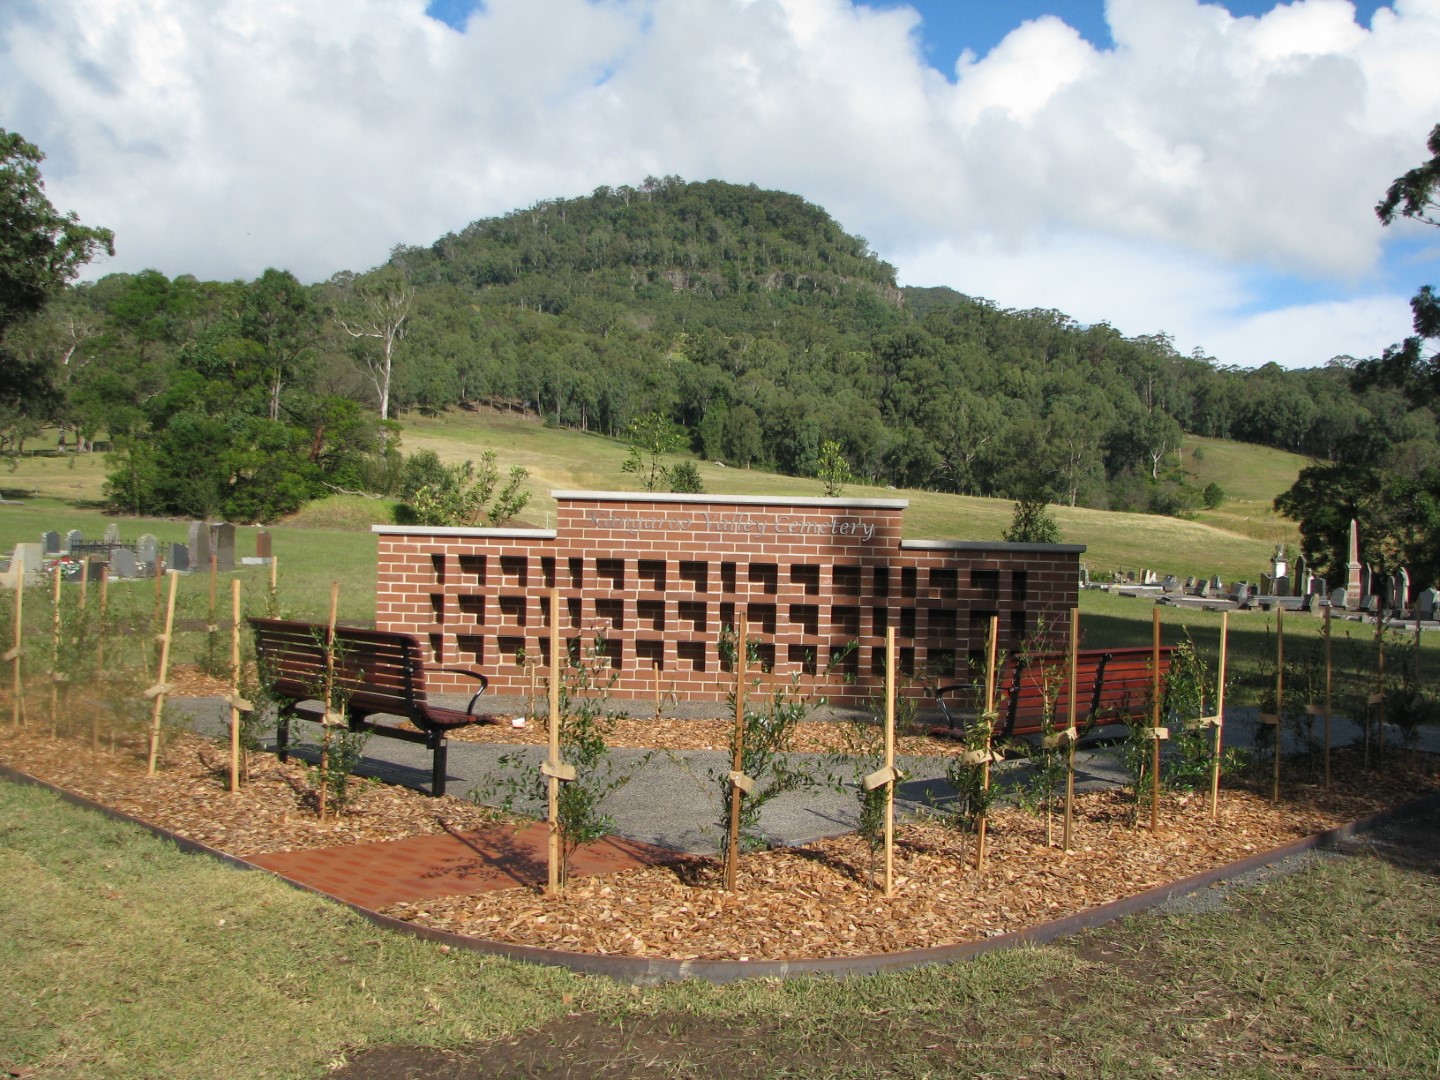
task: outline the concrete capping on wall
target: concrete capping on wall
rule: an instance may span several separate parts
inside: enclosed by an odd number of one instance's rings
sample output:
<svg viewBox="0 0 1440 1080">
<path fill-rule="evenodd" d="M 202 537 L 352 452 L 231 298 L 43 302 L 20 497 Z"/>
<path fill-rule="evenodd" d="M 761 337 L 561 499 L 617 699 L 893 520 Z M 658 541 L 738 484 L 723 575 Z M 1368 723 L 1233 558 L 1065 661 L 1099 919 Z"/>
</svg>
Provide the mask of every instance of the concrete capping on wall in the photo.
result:
<svg viewBox="0 0 1440 1080">
<path fill-rule="evenodd" d="M 558 502 L 564 500 L 587 501 L 764 506 L 775 505 L 806 508 L 903 510 L 909 506 L 909 499 L 850 499 L 815 497 L 799 497 L 784 495 L 726 495 L 635 492 L 557 490 L 550 493 Z"/>
<path fill-rule="evenodd" d="M 1000 551 L 1034 553 L 1081 554 L 1087 550 L 1087 544 L 1050 544 L 995 541 L 921 540 L 901 540 L 900 545 L 901 549 L 932 551 Z"/>
<path fill-rule="evenodd" d="M 481 527 L 396 526 L 394 525 L 371 525 L 372 534 L 383 535 L 496 538 L 501 539 L 530 539 L 553 540 L 557 538 L 557 531 L 552 529 L 516 529 Z"/>
<path fill-rule="evenodd" d="M 1 763 L 0 779 L 46 789 L 69 803 L 138 827 L 190 854 L 207 855 L 237 869 L 269 873 L 288 885 L 347 907 L 374 925 L 419 939 L 518 961 L 565 968 L 578 973 L 600 975 L 643 987 L 693 978 L 721 985 L 749 978 L 850 977 L 969 960 L 986 953 L 1049 943 L 1135 914 L 1311 850 L 1326 848 L 1390 822 L 1422 814 L 1440 807 L 1440 796 L 1427 796 L 1269 850 L 1064 917 L 994 937 L 887 953 L 784 960 L 685 960 L 573 952 L 477 938 L 403 921 L 337 898 L 320 890 Z"/>
</svg>

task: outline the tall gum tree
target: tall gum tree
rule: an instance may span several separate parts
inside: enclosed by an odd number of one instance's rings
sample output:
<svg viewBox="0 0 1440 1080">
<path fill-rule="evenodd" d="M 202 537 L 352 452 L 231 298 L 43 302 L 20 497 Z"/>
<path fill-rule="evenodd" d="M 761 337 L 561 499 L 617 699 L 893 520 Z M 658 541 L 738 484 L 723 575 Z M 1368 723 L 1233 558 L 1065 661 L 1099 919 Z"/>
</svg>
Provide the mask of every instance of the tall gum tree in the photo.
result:
<svg viewBox="0 0 1440 1080">
<path fill-rule="evenodd" d="M 30 412 L 52 406 L 57 398 L 49 365 L 16 353 L 5 341 L 12 329 L 42 310 L 48 301 L 59 293 L 98 252 L 114 255 L 114 235 L 110 229 L 81 225 L 75 213 L 59 213 L 46 196 L 40 169 L 44 154 L 20 135 L 0 128 L 0 407 Z"/>
</svg>

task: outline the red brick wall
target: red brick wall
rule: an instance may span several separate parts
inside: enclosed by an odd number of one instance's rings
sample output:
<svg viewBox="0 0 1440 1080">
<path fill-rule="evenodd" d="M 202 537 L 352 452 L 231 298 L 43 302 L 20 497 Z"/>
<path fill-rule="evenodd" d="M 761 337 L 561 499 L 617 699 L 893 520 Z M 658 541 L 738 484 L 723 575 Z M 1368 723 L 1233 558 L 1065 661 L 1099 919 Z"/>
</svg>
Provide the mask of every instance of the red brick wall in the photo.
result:
<svg viewBox="0 0 1440 1080">
<path fill-rule="evenodd" d="M 966 678 L 967 658 L 983 650 L 990 612 L 998 615 L 1002 648 L 1044 627 L 1055 649 L 1065 648 L 1068 610 L 1075 604 L 1081 547 L 901 541 L 903 500 L 794 500 L 559 491 L 555 531 L 375 527 L 379 535 L 377 626 L 427 638 L 436 664 L 473 666 L 486 673 L 496 694 L 525 693 L 529 681 L 521 658 L 532 658 L 548 669 L 550 589 L 560 589 L 562 633 L 572 647 L 603 633 L 617 697 L 647 697 L 655 693 L 657 664 L 661 691 L 684 700 L 724 700 L 732 681 L 721 634 L 742 616 L 772 678 L 796 677 L 833 700 L 855 704 L 881 692 L 886 625 L 896 627 L 899 671 L 915 683 L 908 692 L 919 696 L 925 686 Z M 437 676 L 435 689 L 462 691 L 464 680 Z"/>
</svg>

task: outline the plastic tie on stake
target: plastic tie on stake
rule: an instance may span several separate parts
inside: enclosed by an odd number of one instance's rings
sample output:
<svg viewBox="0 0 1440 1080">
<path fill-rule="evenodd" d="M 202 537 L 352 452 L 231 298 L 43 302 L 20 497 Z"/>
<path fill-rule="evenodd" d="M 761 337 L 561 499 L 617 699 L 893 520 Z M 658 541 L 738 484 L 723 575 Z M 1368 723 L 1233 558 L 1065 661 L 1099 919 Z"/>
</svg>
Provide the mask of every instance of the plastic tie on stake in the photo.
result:
<svg viewBox="0 0 1440 1080">
<path fill-rule="evenodd" d="M 552 763 L 547 761 L 540 764 L 539 769 L 542 775 L 564 782 L 577 780 L 577 771 L 575 765 L 563 762 Z"/>
<path fill-rule="evenodd" d="M 319 722 L 323 725 L 328 726 L 344 726 L 348 724 L 348 717 L 343 713 L 328 709 L 324 713 Z"/>
<path fill-rule="evenodd" d="M 9 663 L 21 658 L 25 653 L 25 649 L 18 647 L 14 647 L 7 651 L 3 655 L 3 662 Z"/>
<path fill-rule="evenodd" d="M 969 765 L 977 765 L 1003 761 L 1003 755 L 991 750 L 970 750 L 961 755 L 962 763 Z"/>
<path fill-rule="evenodd" d="M 1195 727 L 1203 728 L 1206 727 L 1218 727 L 1222 725 L 1223 721 L 1221 716 L 1217 714 L 1216 715 L 1202 716 L 1197 718 L 1192 722 Z"/>
<path fill-rule="evenodd" d="M 894 766 L 886 766 L 865 776 L 862 781 L 862 786 L 865 791 L 871 791 L 902 778 L 900 770 Z"/>
<path fill-rule="evenodd" d="M 218 633 L 220 629 L 218 624 L 210 623 L 207 627 L 207 633 L 213 635 Z"/>
<path fill-rule="evenodd" d="M 1079 740 L 1079 732 L 1075 729 L 1067 727 L 1058 731 L 1045 735 L 1042 740 L 1042 748 L 1047 749 L 1052 749 L 1063 746 L 1067 743 Z"/>
<path fill-rule="evenodd" d="M 171 644 L 171 635 L 162 632 L 154 635 L 154 639 L 157 643 L 164 644 Z"/>
<path fill-rule="evenodd" d="M 744 773 L 739 771 L 732 771 L 728 774 L 728 778 L 733 787 L 737 788 L 744 794 L 749 795 L 753 793 L 755 785 L 755 781 Z"/>
<path fill-rule="evenodd" d="M 1326 713 L 1326 708 L 1322 705 L 1310 703 L 1305 706 L 1305 712 L 1311 716 L 1324 716 Z"/>
<path fill-rule="evenodd" d="M 253 703 L 234 694 L 227 694 L 224 700 L 232 708 L 241 712 L 252 712 L 256 709 Z"/>
<path fill-rule="evenodd" d="M 1367 699 L 1367 704 L 1372 706 L 1383 703 L 1385 696 L 1383 692 L 1370 695 Z"/>
<path fill-rule="evenodd" d="M 56 671 L 51 673 L 51 680 L 56 683 L 66 683 L 70 682 L 70 675 L 66 672 Z"/>
<path fill-rule="evenodd" d="M 143 696 L 148 700 L 152 700 L 162 695 L 169 693 L 173 688 L 172 684 L 164 683 L 158 683 L 145 690 Z"/>
<path fill-rule="evenodd" d="M 1280 717 L 1276 714 L 1260 713 L 1258 719 L 1261 724 L 1278 726 L 1280 723 Z"/>
<path fill-rule="evenodd" d="M 1157 727 L 1145 729 L 1147 737 L 1158 741 L 1168 740 L 1170 737 L 1170 732 L 1168 727 Z"/>
</svg>

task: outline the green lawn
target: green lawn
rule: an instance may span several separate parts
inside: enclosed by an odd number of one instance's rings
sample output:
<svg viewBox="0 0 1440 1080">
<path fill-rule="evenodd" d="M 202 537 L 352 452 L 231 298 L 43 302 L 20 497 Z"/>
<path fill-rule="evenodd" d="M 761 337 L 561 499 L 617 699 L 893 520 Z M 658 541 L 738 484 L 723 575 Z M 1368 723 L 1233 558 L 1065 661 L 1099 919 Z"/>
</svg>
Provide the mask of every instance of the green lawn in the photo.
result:
<svg viewBox="0 0 1440 1080">
<path fill-rule="evenodd" d="M 566 972 L 488 959 L 395 935 L 267 875 L 234 871 L 33 789 L 0 782 L 0 1074 L 96 1078 L 318 1077 L 366 1048 L 391 1044 L 468 1050 L 466 1075 L 602 1076 L 907 1076 L 1434 1076 L 1440 1067 L 1440 974 L 1433 870 L 1366 856 L 1327 861 L 1239 896 L 1216 914 L 1144 916 L 1052 946 L 1016 950 L 968 962 L 863 978 L 750 981 L 726 987 L 690 983 L 640 990 Z"/>
</svg>

